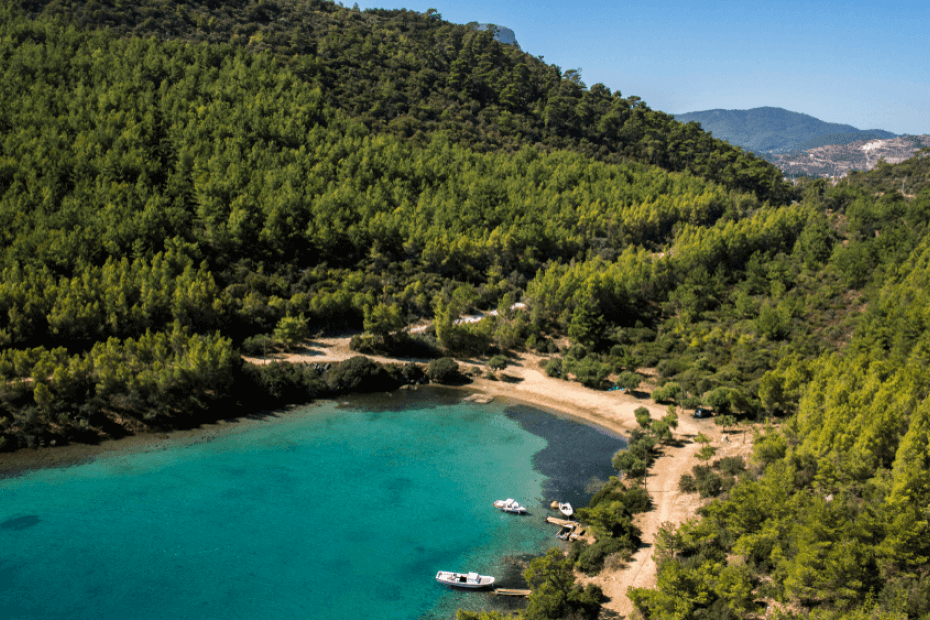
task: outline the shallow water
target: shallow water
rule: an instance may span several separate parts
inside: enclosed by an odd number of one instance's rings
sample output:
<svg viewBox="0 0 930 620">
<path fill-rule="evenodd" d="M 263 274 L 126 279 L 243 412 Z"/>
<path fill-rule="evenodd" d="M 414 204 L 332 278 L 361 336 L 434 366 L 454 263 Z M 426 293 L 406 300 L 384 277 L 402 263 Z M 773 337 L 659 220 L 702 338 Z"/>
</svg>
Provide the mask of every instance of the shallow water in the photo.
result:
<svg viewBox="0 0 930 620">
<path fill-rule="evenodd" d="M 596 485 L 612 473 L 609 456 L 623 445 L 620 437 L 524 406 L 462 404 L 460 393 L 431 392 L 431 398 L 405 393 L 311 406 L 276 419 L 190 440 L 167 441 L 141 451 L 121 452 L 72 467 L 34 471 L 0 482 L 0 617 L 11 619 L 209 618 L 452 618 L 456 608 L 487 609 L 514 604 L 488 594 L 453 591 L 434 583 L 436 570 L 475 571 L 496 576 L 503 585 L 519 586 L 520 560 L 556 544 L 555 527 L 544 524 L 547 502 L 556 497 L 583 506 Z M 531 511 L 526 518 L 502 513 L 491 507 L 492 500 L 514 497 Z"/>
</svg>

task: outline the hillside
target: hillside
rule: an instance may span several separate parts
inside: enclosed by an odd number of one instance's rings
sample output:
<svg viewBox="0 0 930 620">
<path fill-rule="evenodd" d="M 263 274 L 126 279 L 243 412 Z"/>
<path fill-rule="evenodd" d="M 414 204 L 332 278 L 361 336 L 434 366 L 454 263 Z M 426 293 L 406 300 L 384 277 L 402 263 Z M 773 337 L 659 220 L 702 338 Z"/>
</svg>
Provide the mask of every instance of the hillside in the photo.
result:
<svg viewBox="0 0 930 620">
<path fill-rule="evenodd" d="M 755 152 L 777 152 L 801 150 L 828 144 L 845 144 L 859 140 L 895 138 L 895 134 L 881 130 L 860 130 L 849 125 L 825 122 L 808 115 L 772 107 L 761 107 L 748 110 L 725 110 L 719 109 L 673 115 L 681 122 L 699 122 L 704 130 L 712 133 L 715 137 Z"/>
<path fill-rule="evenodd" d="M 313 334 L 353 332 L 350 346 L 404 359 L 461 355 L 486 368 L 533 351 L 546 352 L 545 374 L 596 390 L 649 388 L 662 418 L 637 416 L 629 447 L 612 461 L 624 480 L 612 479 L 578 515 L 597 533 L 597 542 L 553 559 L 565 572 L 613 570 L 641 540 L 632 518 L 650 506 L 639 484 L 657 455 L 693 438 L 673 434 L 675 416 L 710 406 L 723 429 L 758 423 L 752 461 L 714 459 L 716 446 L 687 448 L 707 462 L 679 481 L 679 489 L 702 503 L 701 519 L 655 532 L 657 588 L 633 590 L 631 600 L 646 618 L 757 618 L 771 608 L 789 619 L 925 618 L 930 611 L 930 458 L 928 278 L 930 274 L 930 158 L 924 153 L 837 181 L 805 178 L 789 188 L 775 167 L 645 106 L 497 42 L 489 32 L 406 11 L 354 11 L 325 1 L 79 3 L 62 0 L 0 7 L 0 430 L 0 449 L 96 440 L 121 433 L 187 426 L 252 407 L 298 403 L 355 389 L 382 390 L 424 377 L 414 364 L 386 369 L 360 357 L 333 368 L 243 361 L 306 345 Z M 597 591 L 569 590 L 561 607 L 532 602 L 525 618 L 597 617 Z M 459 316 L 479 309 L 499 311 L 481 322 L 459 323 Z M 431 323 L 423 336 L 409 336 L 405 327 Z M 434 378 L 450 364 L 436 362 Z"/>
<path fill-rule="evenodd" d="M 433 133 L 441 132 L 457 144 L 482 152 L 517 152 L 526 145 L 538 145 L 545 150 L 570 150 L 607 162 L 639 161 L 674 171 L 687 171 L 779 203 L 789 200 L 790 190 L 772 164 L 712 137 L 695 126 L 675 122 L 671 116 L 648 108 L 638 97 L 612 92 L 601 83 L 587 88 L 577 70 L 563 71 L 518 48 L 496 42 L 494 33 L 475 24 L 458 25 L 443 21 L 439 13 L 380 9 L 361 11 L 341 7 L 330 0 L 236 0 L 220 3 L 198 0 L 183 0 L 168 6 L 158 0 L 138 0 L 122 3 L 88 3 L 78 0 L 17 0 L 13 4 L 33 16 L 57 16 L 81 28 L 104 28 L 115 34 L 216 44 L 224 43 L 251 53 L 266 52 L 309 84 L 319 87 L 325 103 L 346 113 L 377 133 L 388 133 L 425 147 Z"/>
<path fill-rule="evenodd" d="M 890 139 L 866 139 L 846 144 L 836 144 L 820 146 L 802 151 L 771 155 L 770 159 L 789 176 L 824 176 L 835 177 L 844 176 L 852 170 L 871 170 L 882 160 L 888 163 L 900 163 L 910 158 L 919 149 L 930 146 L 930 134 L 921 136 L 903 136 Z"/>
</svg>

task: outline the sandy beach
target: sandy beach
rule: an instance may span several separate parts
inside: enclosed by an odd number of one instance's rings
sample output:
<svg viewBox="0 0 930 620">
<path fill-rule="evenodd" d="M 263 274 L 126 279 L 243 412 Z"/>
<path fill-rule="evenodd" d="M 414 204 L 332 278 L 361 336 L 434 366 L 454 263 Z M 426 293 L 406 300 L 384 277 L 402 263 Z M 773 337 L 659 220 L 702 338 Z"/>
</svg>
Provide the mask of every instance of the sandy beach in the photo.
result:
<svg viewBox="0 0 930 620">
<path fill-rule="evenodd" d="M 654 587 L 657 581 L 652 545 L 661 526 L 667 523 L 676 526 L 695 516 L 703 502 L 697 494 L 682 493 L 678 488 L 680 477 L 702 462 L 695 456 L 701 446 L 692 440 L 699 433 L 706 435 L 717 450 L 717 458 L 740 455 L 748 459 L 752 446 L 750 432 L 724 432 L 710 419 L 696 419 L 679 411 L 679 425 L 675 432 L 675 444 L 663 447 L 647 476 L 647 487 L 655 506 L 652 511 L 637 516 L 636 523 L 642 531 L 643 545 L 626 565 L 619 569 L 606 569 L 593 579 L 577 573 L 578 582 L 598 584 L 609 599 L 604 605 L 605 610 L 627 617 L 633 613 L 633 606 L 626 594 L 628 587 Z M 598 391 L 587 388 L 579 383 L 548 377 L 542 369 L 549 357 L 523 352 L 505 370 L 495 373 L 497 380 L 484 378 L 487 368 L 483 361 L 458 359 L 462 371 L 476 370 L 474 381 L 463 389 L 499 398 L 519 401 L 546 410 L 568 415 L 625 435 L 637 427 L 634 410 L 645 406 L 654 418 L 663 417 L 669 408 L 654 402 L 647 395 L 652 388 L 646 383 L 640 392 L 631 393 Z M 305 353 L 282 355 L 279 359 L 295 362 L 324 363 L 344 360 L 358 354 L 349 349 L 349 338 L 322 338 L 316 340 L 312 348 Z M 429 360 L 403 360 L 374 356 L 368 356 L 382 363 L 414 361 L 425 363 Z M 254 364 L 263 360 L 250 359 Z"/>
<path fill-rule="evenodd" d="M 656 580 L 656 567 L 653 559 L 652 544 L 659 529 L 665 523 L 677 525 L 694 516 L 702 502 L 697 495 L 681 493 L 678 489 L 679 478 L 700 462 L 695 456 L 700 446 L 692 440 L 700 431 L 709 437 L 719 456 L 748 455 L 751 451 L 751 437 L 743 433 L 724 434 L 710 419 L 699 420 L 680 414 L 675 444 L 663 448 L 647 476 L 647 487 L 654 501 L 655 510 L 638 516 L 636 522 L 642 531 L 644 544 L 624 567 L 605 570 L 592 579 L 578 573 L 579 582 L 599 584 L 609 600 L 604 604 L 605 610 L 628 617 L 634 611 L 626 593 L 628 587 L 654 587 Z M 637 427 L 634 412 L 638 407 L 647 407 L 655 419 L 665 415 L 668 407 L 652 402 L 647 396 L 648 386 L 641 392 L 630 393 L 595 391 L 576 383 L 548 377 L 541 368 L 547 357 L 524 352 L 504 370 L 495 373 L 496 380 L 485 378 L 486 367 L 481 360 L 458 359 L 463 370 L 477 376 L 472 383 L 461 388 L 465 392 L 477 392 L 493 398 L 523 402 L 538 408 L 574 417 L 624 435 Z M 263 421 L 283 413 L 268 411 L 253 415 L 221 421 L 194 429 L 131 436 L 94 445 L 79 444 L 0 454 L 0 477 L 14 475 L 21 470 L 74 464 L 115 450 L 138 449 L 169 439 L 188 438 Z M 321 363 L 342 361 L 358 354 L 349 349 L 349 338 L 317 338 L 310 348 L 297 354 L 277 355 L 274 359 L 296 362 Z M 405 360 L 368 356 L 383 363 L 414 361 L 424 363 L 429 360 Z M 254 363 L 266 363 L 272 360 L 246 359 Z"/>
</svg>

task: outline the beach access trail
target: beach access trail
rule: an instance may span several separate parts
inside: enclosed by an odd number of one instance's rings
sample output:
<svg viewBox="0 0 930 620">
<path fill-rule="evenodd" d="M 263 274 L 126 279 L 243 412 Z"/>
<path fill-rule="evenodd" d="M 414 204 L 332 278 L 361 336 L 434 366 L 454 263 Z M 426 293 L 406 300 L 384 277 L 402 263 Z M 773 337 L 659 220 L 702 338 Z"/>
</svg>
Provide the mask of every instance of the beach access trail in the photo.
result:
<svg viewBox="0 0 930 620">
<path fill-rule="evenodd" d="M 577 573 L 578 581 L 583 584 L 593 583 L 601 587 L 608 599 L 603 606 L 606 610 L 630 618 L 634 608 L 626 595 L 628 587 L 653 588 L 656 583 L 656 566 L 653 557 L 653 543 L 661 526 L 666 523 L 676 526 L 693 517 L 703 503 L 696 494 L 681 493 L 678 488 L 679 478 L 701 462 L 696 455 L 701 446 L 692 440 L 699 433 L 706 435 L 717 450 L 717 457 L 742 455 L 745 459 L 751 452 L 751 436 L 741 433 L 725 433 L 710 419 L 695 419 L 680 412 L 675 444 L 660 449 L 660 454 L 648 472 L 646 485 L 654 504 L 654 510 L 637 516 L 635 522 L 642 532 L 643 545 L 623 568 L 605 569 L 593 579 Z M 591 390 L 580 384 L 546 376 L 542 366 L 550 357 L 527 353 L 511 358 L 507 369 L 497 373 L 498 381 L 482 378 L 487 368 L 483 362 L 466 359 L 457 360 L 464 373 L 480 375 L 466 388 L 505 400 L 513 400 L 572 416 L 624 435 L 637 428 L 634 410 L 645 406 L 655 419 L 667 414 L 667 407 L 656 403 L 642 393 Z M 349 348 L 350 337 L 316 338 L 306 352 L 279 355 L 267 360 L 247 358 L 249 362 L 259 364 L 274 361 L 317 363 L 338 362 L 360 355 Z M 384 363 L 411 361 L 425 363 L 429 360 L 401 360 L 387 357 L 368 355 L 373 360 Z M 477 368 L 479 373 L 468 373 L 473 368 Z"/>
</svg>

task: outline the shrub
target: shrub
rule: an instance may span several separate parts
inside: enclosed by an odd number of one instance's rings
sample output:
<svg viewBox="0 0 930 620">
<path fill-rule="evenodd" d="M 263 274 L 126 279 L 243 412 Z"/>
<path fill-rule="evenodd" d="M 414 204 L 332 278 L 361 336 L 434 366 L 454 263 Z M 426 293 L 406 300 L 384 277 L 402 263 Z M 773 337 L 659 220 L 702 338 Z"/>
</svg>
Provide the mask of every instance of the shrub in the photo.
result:
<svg viewBox="0 0 930 620">
<path fill-rule="evenodd" d="M 253 356 L 261 356 L 269 352 L 274 351 L 275 347 L 274 339 L 268 334 L 259 334 L 245 339 L 240 348 L 241 352 L 246 355 Z"/>
<path fill-rule="evenodd" d="M 711 497 L 716 497 L 724 491 L 722 477 L 713 473 L 696 481 L 697 490 L 702 498 Z"/>
<path fill-rule="evenodd" d="M 678 382 L 669 382 L 657 389 L 651 394 L 651 397 L 654 401 L 662 403 L 669 402 L 678 402 L 684 397 L 684 393 Z"/>
<path fill-rule="evenodd" d="M 609 373 L 607 366 L 590 358 L 575 362 L 569 370 L 574 373 L 578 381 L 587 387 L 594 389 L 598 389 L 603 388 L 603 384 Z"/>
<path fill-rule="evenodd" d="M 625 549 L 624 540 L 615 538 L 606 538 L 593 544 L 585 546 L 578 555 L 575 563 L 577 568 L 590 576 L 596 575 L 603 567 L 605 559 L 610 555 L 623 551 Z"/>
<path fill-rule="evenodd" d="M 681 406 L 686 409 L 695 409 L 695 410 L 703 405 L 702 400 L 698 397 L 692 397 L 694 396 L 685 398 L 681 401 Z"/>
<path fill-rule="evenodd" d="M 364 356 L 355 356 L 332 367 L 326 372 L 325 380 L 330 389 L 336 392 L 372 392 L 387 391 L 398 388 L 399 382 L 391 376 L 384 367 Z"/>
<path fill-rule="evenodd" d="M 579 343 L 574 343 L 576 344 L 571 345 L 566 353 L 566 357 L 575 358 L 573 359 L 581 360 L 588 356 L 588 349 L 583 345 Z"/>
<path fill-rule="evenodd" d="M 557 378 L 562 377 L 563 373 L 562 364 L 561 358 L 555 358 L 548 361 L 545 365 L 545 371 L 548 376 Z"/>
<path fill-rule="evenodd" d="M 650 496 L 647 490 L 640 487 L 633 487 L 626 490 L 623 495 L 622 501 L 627 510 L 631 514 L 635 514 L 647 512 L 653 509 L 653 504 Z"/>
<path fill-rule="evenodd" d="M 746 471 L 746 465 L 743 458 L 740 456 L 735 456 L 733 457 L 724 457 L 714 462 L 713 467 L 733 476 L 739 475 L 742 472 Z"/>
<path fill-rule="evenodd" d="M 693 493 L 697 492 L 697 486 L 695 478 L 689 474 L 685 474 L 681 476 L 679 482 L 678 487 L 681 492 L 688 493 Z"/>
<path fill-rule="evenodd" d="M 502 370 L 507 367 L 508 363 L 507 358 L 502 355 L 496 355 L 487 362 L 487 366 L 491 369 L 496 370 Z"/>
<path fill-rule="evenodd" d="M 427 370 L 427 375 L 431 382 L 442 383 L 454 383 L 460 381 L 462 377 L 457 362 L 451 358 L 446 357 L 430 361 Z"/>
<path fill-rule="evenodd" d="M 642 379 L 638 373 L 631 371 L 624 371 L 619 374 L 616 383 L 620 388 L 627 390 L 634 390 L 638 388 L 641 383 Z"/>
</svg>

